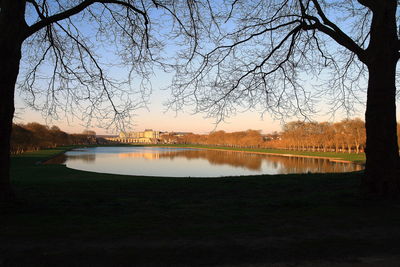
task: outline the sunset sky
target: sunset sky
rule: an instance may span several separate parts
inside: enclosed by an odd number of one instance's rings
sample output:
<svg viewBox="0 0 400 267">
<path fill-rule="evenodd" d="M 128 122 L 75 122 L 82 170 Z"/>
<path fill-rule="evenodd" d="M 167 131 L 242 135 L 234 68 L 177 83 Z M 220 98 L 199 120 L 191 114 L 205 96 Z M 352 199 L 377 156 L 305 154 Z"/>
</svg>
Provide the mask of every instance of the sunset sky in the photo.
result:
<svg viewBox="0 0 400 267">
<path fill-rule="evenodd" d="M 154 90 L 148 109 L 144 109 L 138 110 L 133 118 L 134 124 L 131 130 L 141 131 L 148 128 L 156 130 L 167 131 L 182 131 L 200 133 L 207 133 L 215 129 L 213 118 L 205 119 L 202 114 L 192 114 L 189 110 L 176 113 L 172 111 L 165 112 L 165 108 L 163 105 L 163 98 L 168 96 L 168 92 L 162 91 Z M 251 129 L 261 130 L 265 133 L 275 131 L 279 131 L 281 127 L 281 122 L 274 120 L 267 114 L 262 118 L 258 111 L 241 113 L 229 119 L 225 123 L 221 123 L 217 126 L 216 130 L 224 130 L 230 132 Z M 17 102 L 16 114 L 18 118 L 14 121 L 25 123 L 35 121 L 46 125 L 46 121 L 39 112 L 36 112 L 29 108 L 26 108 L 20 98 Z M 86 128 L 83 123 L 75 119 L 68 122 L 66 118 L 59 120 L 48 121 L 47 125 L 57 125 L 63 130 L 72 133 L 81 132 Z M 113 129 L 108 130 L 95 127 L 89 127 L 99 134 L 113 134 Z"/>
<path fill-rule="evenodd" d="M 274 131 L 280 131 L 283 121 L 275 120 L 267 113 L 261 119 L 261 112 L 256 110 L 239 113 L 216 126 L 213 118 L 205 119 L 203 114 L 192 114 L 191 110 L 187 109 L 177 113 L 171 111 L 165 112 L 166 108 L 163 104 L 170 96 L 168 90 L 160 90 L 166 88 L 171 80 L 172 74 L 167 74 L 156 71 L 157 75 L 155 75 L 151 78 L 152 88 L 152 93 L 148 109 L 140 109 L 135 112 L 132 121 L 131 130 L 140 131 L 147 129 L 151 129 L 165 131 L 182 131 L 200 133 L 207 133 L 214 130 L 224 130 L 228 132 L 245 130 L 249 129 L 260 130 L 264 133 L 268 133 Z M 81 132 L 86 129 L 94 130 L 98 134 L 114 134 L 118 131 L 114 128 L 107 130 L 96 127 L 96 121 L 88 128 L 79 119 L 62 117 L 58 120 L 47 120 L 42 117 L 40 113 L 28 108 L 20 96 L 20 93 L 17 85 L 16 96 L 16 117 L 13 122 L 27 123 L 35 121 L 43 124 L 56 125 L 66 132 L 73 133 Z M 346 118 L 346 114 L 342 111 L 337 112 L 334 117 L 327 113 L 329 108 L 322 99 L 317 110 L 318 112 L 312 119 L 319 121 L 339 121 Z M 106 52 L 101 53 L 102 58 L 109 62 L 114 62 L 111 54 L 113 50 L 103 50 Z M 357 111 L 350 117 L 359 117 L 364 119 L 365 108 L 360 105 Z M 82 31 L 90 36 L 93 35 L 93 29 L 86 25 L 81 25 Z M 175 47 L 166 47 L 167 54 L 174 50 L 179 50 Z M 119 73 L 114 73 L 117 80 L 123 74 Z M 286 121 L 296 120 L 299 118 L 287 118 Z M 397 117 L 400 118 L 399 109 L 397 107 Z M 307 77 L 304 77 L 307 84 L 308 82 Z"/>
<path fill-rule="evenodd" d="M 269 133 L 275 131 L 280 131 L 283 123 L 294 120 L 298 120 L 298 118 L 286 118 L 285 121 L 275 120 L 270 114 L 266 113 L 262 116 L 260 111 L 256 110 L 239 113 L 216 126 L 214 118 L 204 118 L 204 114 L 193 114 L 191 109 L 183 110 L 177 113 L 173 111 L 166 111 L 165 102 L 170 96 L 170 92 L 165 89 L 170 82 L 172 75 L 158 72 L 158 75 L 154 75 L 151 80 L 152 86 L 152 92 L 149 104 L 148 109 L 144 108 L 137 110 L 132 118 L 133 123 L 130 130 L 135 131 L 142 131 L 145 129 L 150 129 L 164 131 L 178 131 L 200 133 L 208 133 L 214 130 L 223 130 L 227 132 L 240 131 L 249 129 L 260 130 L 264 133 Z M 19 123 L 37 122 L 51 126 L 56 125 L 68 133 L 79 133 L 87 129 L 93 130 L 98 134 L 119 134 L 118 130 L 114 128 L 107 129 L 96 127 L 95 121 L 91 127 L 86 127 L 85 123 L 78 119 L 69 117 L 63 117 L 58 120 L 52 119 L 46 119 L 38 112 L 30 108 L 24 103 L 17 87 L 16 100 L 16 117 L 13 121 Z M 329 111 L 330 106 L 326 104 L 324 99 L 321 99 L 317 113 L 310 118 L 317 121 L 339 121 L 347 117 L 346 113 L 341 109 L 333 115 L 327 111 Z M 364 120 L 364 115 L 365 109 L 362 105 L 358 105 L 358 109 L 351 117 L 358 117 Z M 400 118 L 399 108 L 397 106 L 397 118 Z"/>
<path fill-rule="evenodd" d="M 182 111 L 176 114 L 172 111 L 165 112 L 165 107 L 163 104 L 169 95 L 168 91 L 161 90 L 156 86 L 163 83 L 159 81 L 155 81 L 153 85 L 153 92 L 148 109 L 144 109 L 138 110 L 133 118 L 135 125 L 132 125 L 132 130 L 141 131 L 148 128 L 156 130 L 167 131 L 183 131 L 199 133 L 207 133 L 214 130 L 223 130 L 228 132 L 245 130 L 249 129 L 262 130 L 263 133 L 268 133 L 274 131 L 280 131 L 283 122 L 273 119 L 269 114 L 265 114 L 262 119 L 259 111 L 249 111 L 240 113 L 233 117 L 228 119 L 225 123 L 221 123 L 215 128 L 214 120 L 212 118 L 204 119 L 202 114 L 192 114 L 190 110 Z M 26 107 L 20 97 L 17 97 L 16 106 L 16 112 L 17 118 L 13 121 L 18 122 L 26 123 L 35 121 L 41 123 L 46 124 L 46 120 L 42 117 L 40 113 Z M 60 120 L 47 121 L 47 125 L 56 125 L 66 132 L 73 133 L 81 132 L 86 129 L 85 125 L 77 119 L 69 119 L 64 118 Z M 335 117 L 323 113 L 313 116 L 316 121 L 339 121 L 347 116 L 342 113 L 337 113 Z M 115 134 L 115 129 L 106 130 L 94 126 L 88 128 L 96 131 L 97 134 Z M 358 112 L 352 117 L 357 117 L 364 118 L 364 111 L 361 106 Z M 298 118 L 289 118 L 285 121 L 296 120 Z M 400 117 L 399 111 L 396 117 Z"/>
<path fill-rule="evenodd" d="M 189 108 L 177 113 L 173 111 L 166 111 L 165 103 L 171 95 L 167 88 L 171 80 L 172 74 L 158 73 L 151 78 L 152 88 L 152 92 L 148 109 L 143 108 L 136 111 L 132 120 L 131 130 L 138 131 L 149 129 L 164 131 L 179 131 L 199 133 L 208 133 L 214 130 L 223 130 L 228 132 L 241 131 L 249 129 L 260 130 L 264 133 L 269 133 L 275 131 L 280 131 L 284 122 L 279 120 L 275 120 L 266 112 L 262 119 L 260 111 L 255 110 L 237 114 L 216 126 L 214 118 L 204 118 L 204 114 L 193 114 Z M 62 117 L 58 120 L 47 120 L 38 112 L 28 108 L 22 99 L 17 84 L 16 95 L 16 117 L 13 121 L 19 123 L 37 122 L 51 126 L 56 125 L 68 133 L 79 133 L 86 129 L 94 130 L 98 134 L 117 134 L 118 132 L 115 128 L 105 129 L 96 127 L 96 121 L 92 126 L 87 128 L 83 122 L 75 118 L 70 118 Z M 319 105 L 317 112 L 311 119 L 318 121 L 339 121 L 343 119 L 348 115 L 341 109 L 333 115 L 328 113 L 330 106 L 326 104 L 325 99 L 321 99 Z M 358 104 L 357 111 L 351 117 L 357 117 L 364 119 L 365 107 Z M 286 118 L 285 122 L 294 120 L 298 120 L 298 118 Z M 399 121 L 400 115 L 399 108 L 397 106 L 397 117 Z M 114 75 L 118 78 L 121 74 Z M 306 76 L 305 81 L 308 82 Z M 127 77 L 120 77 L 122 79 Z"/>
</svg>

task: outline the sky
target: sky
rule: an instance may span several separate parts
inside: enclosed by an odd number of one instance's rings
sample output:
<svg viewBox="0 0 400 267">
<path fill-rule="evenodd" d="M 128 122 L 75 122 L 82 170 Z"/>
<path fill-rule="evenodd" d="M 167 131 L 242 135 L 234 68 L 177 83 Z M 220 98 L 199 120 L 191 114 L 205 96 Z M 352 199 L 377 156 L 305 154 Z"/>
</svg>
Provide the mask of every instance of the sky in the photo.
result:
<svg viewBox="0 0 400 267">
<path fill-rule="evenodd" d="M 158 71 L 158 75 L 154 75 L 151 79 L 152 87 L 152 92 L 149 103 L 147 107 L 135 111 L 132 120 L 132 124 L 129 130 L 134 131 L 141 131 L 148 129 L 171 132 L 191 132 L 201 134 L 207 134 L 215 130 L 223 130 L 227 132 L 242 131 L 250 129 L 259 130 L 264 134 L 270 133 L 281 130 L 283 123 L 294 120 L 298 120 L 298 118 L 287 118 L 283 121 L 273 119 L 269 113 L 262 114 L 258 111 L 248 111 L 237 114 L 216 125 L 214 118 L 205 118 L 203 114 L 195 114 L 189 109 L 182 110 L 178 112 L 171 111 L 167 111 L 164 104 L 170 96 L 169 90 L 164 88 L 171 82 L 172 74 L 162 73 Z M 51 126 L 55 125 L 64 131 L 70 133 L 79 133 L 85 130 L 93 130 L 100 135 L 114 135 L 120 132 L 114 128 L 107 129 L 96 127 L 96 123 L 88 128 L 85 123 L 75 118 L 68 117 L 64 117 L 59 120 L 44 118 L 41 113 L 30 108 L 25 104 L 22 98 L 19 94 L 17 87 L 16 102 L 16 115 L 13 122 L 22 123 L 37 122 Z M 324 112 L 315 114 L 312 118 L 318 121 L 339 121 L 346 117 L 343 113 L 338 112 L 334 118 Z M 353 117 L 363 118 L 364 108 L 360 107 L 358 112 Z M 120 76 L 120 73 L 115 76 Z"/>
<path fill-rule="evenodd" d="M 214 118 L 204 118 L 202 114 L 194 114 L 189 110 L 184 110 L 177 113 L 170 111 L 166 111 L 166 107 L 162 104 L 169 96 L 169 92 L 161 89 L 161 84 L 168 82 L 168 78 L 163 80 L 158 79 L 153 85 L 153 90 L 148 107 L 136 111 L 132 121 L 134 122 L 130 130 L 139 131 L 146 129 L 150 129 L 164 131 L 192 132 L 202 134 L 208 133 L 215 130 L 223 130 L 227 132 L 241 131 L 249 129 L 260 130 L 264 134 L 276 131 L 280 131 L 283 123 L 293 120 L 297 120 L 297 118 L 288 118 L 284 121 L 276 120 L 271 117 L 268 113 L 262 115 L 257 111 L 250 111 L 239 113 L 216 126 Z M 93 130 L 98 134 L 114 134 L 119 133 L 114 129 L 108 130 L 94 126 L 87 128 L 84 123 L 76 119 L 47 120 L 39 113 L 26 106 L 21 99 L 17 96 L 16 107 L 16 117 L 15 122 L 27 123 L 33 121 L 49 125 L 57 125 L 64 131 L 71 133 L 78 133 L 88 129 Z M 323 113 L 321 114 L 316 114 L 313 118 L 318 121 L 339 121 L 345 118 L 345 115 L 338 113 L 336 117 L 332 117 L 328 114 Z M 364 109 L 361 107 L 357 113 L 352 117 L 358 117 L 363 118 Z M 399 111 L 397 115 L 399 119 Z"/>
<path fill-rule="evenodd" d="M 166 107 L 162 105 L 169 97 L 169 92 L 162 90 L 166 85 L 170 83 L 171 78 L 171 74 L 163 74 L 151 77 L 152 89 L 152 93 L 149 104 L 147 109 L 140 109 L 134 112 L 133 123 L 130 130 L 141 131 L 145 129 L 150 129 L 164 131 L 179 131 L 199 133 L 208 133 L 214 130 L 223 130 L 228 132 L 237 131 L 241 131 L 249 129 L 260 130 L 264 133 L 269 133 L 275 131 L 280 131 L 281 127 L 284 122 L 275 120 L 268 114 L 264 114 L 262 118 L 260 113 L 256 111 L 249 111 L 238 114 L 217 125 L 214 124 L 214 119 L 211 118 L 205 119 L 202 114 L 192 114 L 190 110 L 186 110 L 176 113 L 172 111 L 165 112 Z M 26 123 L 35 121 L 43 124 L 56 125 L 66 132 L 73 133 L 79 133 L 86 129 L 94 130 L 98 134 L 115 134 L 117 130 L 113 129 L 108 130 L 96 127 L 96 124 L 89 127 L 85 126 L 83 122 L 73 118 L 66 119 L 65 117 L 60 120 L 47 120 L 41 116 L 41 114 L 27 107 L 17 92 L 16 97 L 16 115 L 14 122 Z M 335 117 L 331 117 L 323 112 L 312 118 L 318 121 L 339 121 L 346 117 L 343 113 L 338 113 Z M 364 108 L 360 107 L 358 111 L 353 117 L 364 117 Z M 91 36 L 91 29 L 83 27 L 83 32 L 87 33 Z M 286 121 L 297 120 L 297 118 L 287 118 Z M 104 56 L 106 60 L 109 55 L 105 52 Z M 397 112 L 398 119 L 400 116 L 398 107 Z M 108 61 L 113 62 L 112 57 Z"/>
<path fill-rule="evenodd" d="M 264 133 L 268 133 L 281 130 L 281 121 L 273 120 L 268 114 L 261 118 L 260 112 L 249 112 L 241 113 L 216 126 L 213 118 L 204 118 L 202 114 L 193 114 L 189 111 L 183 111 L 176 113 L 172 111 L 165 111 L 165 107 L 162 102 L 163 96 L 168 94 L 164 91 L 154 89 L 148 109 L 144 109 L 138 110 L 133 118 L 132 130 L 139 131 L 149 129 L 172 132 L 170 131 L 201 133 L 208 133 L 214 130 L 223 130 L 228 132 L 239 131 L 250 129 L 260 130 Z M 59 126 L 62 130 L 71 133 L 77 133 L 81 132 L 87 128 L 83 123 L 77 120 L 71 120 L 68 122 L 65 118 L 59 121 L 55 120 L 46 122 L 39 112 L 37 112 L 26 106 L 21 99 L 17 99 L 16 105 L 17 117 L 14 122 L 26 123 L 35 121 L 44 124 Z M 115 134 L 114 128 L 109 130 L 98 128 L 94 126 L 87 129 L 96 131 L 97 134 Z"/>
<path fill-rule="evenodd" d="M 176 113 L 172 111 L 166 111 L 165 102 L 169 97 L 169 93 L 165 88 L 171 82 L 172 74 L 163 73 L 160 69 L 155 69 L 153 77 L 151 78 L 152 92 L 148 106 L 133 112 L 132 123 L 130 130 L 137 131 L 142 131 L 146 129 L 165 131 L 191 132 L 198 133 L 208 133 L 214 130 L 223 130 L 228 132 L 239 131 L 250 129 L 260 130 L 264 133 L 267 133 L 280 130 L 282 122 L 274 120 L 267 114 L 262 118 L 260 113 L 255 111 L 251 112 L 240 113 L 216 125 L 213 118 L 204 118 L 202 114 L 193 114 L 191 110 L 187 109 Z M 16 115 L 14 122 L 20 123 L 37 122 L 51 126 L 56 125 L 61 129 L 69 133 L 78 133 L 88 129 L 93 130 L 98 134 L 117 134 L 118 130 L 114 128 L 109 129 L 97 128 L 95 122 L 93 126 L 87 127 L 85 123 L 75 118 L 62 118 L 58 120 L 44 118 L 41 113 L 30 108 L 26 105 L 17 88 L 16 99 Z M 114 62 L 113 47 L 107 47 L 105 48 L 100 48 L 102 59 L 106 62 Z M 111 74 L 114 78 L 124 80 L 127 76 L 126 69 L 117 69 Z M 94 29 L 88 25 L 81 25 L 80 29 L 89 36 L 93 36 Z M 173 52 L 179 48 L 173 46 L 169 46 L 163 51 L 173 56 Z M 45 66 L 43 73 L 47 71 L 52 72 L 51 68 Z M 42 87 L 46 88 L 48 84 L 43 84 Z"/>
</svg>

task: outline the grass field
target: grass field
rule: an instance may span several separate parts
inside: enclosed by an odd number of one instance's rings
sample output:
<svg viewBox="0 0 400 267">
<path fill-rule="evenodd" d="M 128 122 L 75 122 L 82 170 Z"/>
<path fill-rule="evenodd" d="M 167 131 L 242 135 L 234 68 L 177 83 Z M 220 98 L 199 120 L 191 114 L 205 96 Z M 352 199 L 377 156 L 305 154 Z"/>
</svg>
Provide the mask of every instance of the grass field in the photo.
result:
<svg viewBox="0 0 400 267">
<path fill-rule="evenodd" d="M 221 265 L 260 266 L 271 263 L 279 263 L 283 266 L 312 263 L 352 266 L 377 263 L 398 264 L 400 247 L 400 201 L 382 202 L 362 199 L 358 193 L 358 187 L 362 173 L 247 176 L 215 179 L 165 178 L 110 175 L 71 170 L 61 165 L 43 165 L 35 163 L 63 151 L 55 149 L 25 154 L 12 158 L 12 180 L 19 203 L 2 211 L 0 223 L 0 266 L 204 266 Z"/>
</svg>

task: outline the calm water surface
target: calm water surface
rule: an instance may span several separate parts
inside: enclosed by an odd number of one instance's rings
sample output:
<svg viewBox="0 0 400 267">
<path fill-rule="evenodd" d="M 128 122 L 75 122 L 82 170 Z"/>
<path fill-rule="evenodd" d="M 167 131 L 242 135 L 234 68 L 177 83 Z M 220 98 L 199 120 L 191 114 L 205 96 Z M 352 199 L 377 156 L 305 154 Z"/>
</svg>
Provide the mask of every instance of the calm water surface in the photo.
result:
<svg viewBox="0 0 400 267">
<path fill-rule="evenodd" d="M 60 163 L 64 164 L 69 168 L 94 172 L 131 175 L 160 176 L 185 177 L 212 177 L 265 174 L 274 174 L 332 172 L 345 172 L 361 170 L 361 166 L 349 163 L 342 163 L 334 162 L 324 159 L 279 156 L 227 151 L 208 150 L 185 148 L 143 147 L 96 147 L 94 148 L 77 149 L 70 151 L 48 163 Z"/>
</svg>

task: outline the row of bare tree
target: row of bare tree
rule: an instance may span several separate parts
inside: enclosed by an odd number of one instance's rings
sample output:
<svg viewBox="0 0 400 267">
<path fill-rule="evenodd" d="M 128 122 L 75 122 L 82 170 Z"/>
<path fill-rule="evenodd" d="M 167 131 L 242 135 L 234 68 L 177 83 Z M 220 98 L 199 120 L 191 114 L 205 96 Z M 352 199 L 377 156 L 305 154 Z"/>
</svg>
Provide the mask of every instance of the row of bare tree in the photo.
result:
<svg viewBox="0 0 400 267">
<path fill-rule="evenodd" d="M 340 122 L 333 123 L 325 122 L 307 122 L 295 121 L 284 124 L 282 132 L 278 133 L 276 132 L 266 135 L 262 135 L 260 131 L 252 130 L 228 133 L 223 131 L 219 131 L 213 132 L 207 135 L 195 134 L 190 134 L 183 136 L 164 136 L 166 142 L 170 143 L 193 144 L 221 146 L 236 147 L 261 148 L 274 148 L 295 150 L 312 151 L 355 152 L 357 153 L 364 152 L 366 141 L 365 122 L 358 118 L 353 119 L 347 119 Z M 400 134 L 400 124 L 398 124 L 398 131 Z"/>
<path fill-rule="evenodd" d="M 340 122 L 332 123 L 324 122 L 320 123 L 314 122 L 291 122 L 284 125 L 281 139 L 279 141 L 275 141 L 275 146 L 287 149 L 313 151 L 317 151 L 354 152 L 359 153 L 364 151 L 366 140 L 365 123 L 361 119 L 358 118 L 354 119 L 347 119 Z"/>
<path fill-rule="evenodd" d="M 176 138 L 175 142 L 178 143 L 189 144 L 212 145 L 218 146 L 239 147 L 249 147 L 254 148 L 259 147 L 264 141 L 264 139 L 260 132 L 255 130 L 248 130 L 244 131 L 228 133 L 224 131 L 216 131 L 211 133 L 207 135 L 195 134 L 190 134 L 186 135 Z"/>
<path fill-rule="evenodd" d="M 13 124 L 11 143 L 11 154 L 18 154 L 29 151 L 32 151 L 44 148 L 53 148 L 58 146 L 75 145 L 82 145 L 97 144 L 96 132 L 87 130 L 80 134 L 69 134 L 61 130 L 56 126 L 51 127 L 34 122 L 30 123 L 24 124 Z"/>
</svg>

